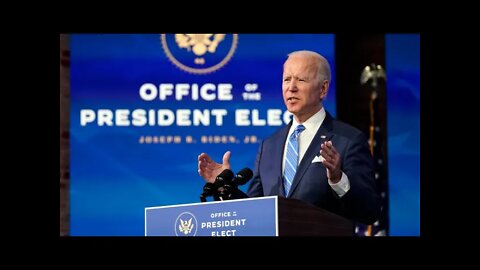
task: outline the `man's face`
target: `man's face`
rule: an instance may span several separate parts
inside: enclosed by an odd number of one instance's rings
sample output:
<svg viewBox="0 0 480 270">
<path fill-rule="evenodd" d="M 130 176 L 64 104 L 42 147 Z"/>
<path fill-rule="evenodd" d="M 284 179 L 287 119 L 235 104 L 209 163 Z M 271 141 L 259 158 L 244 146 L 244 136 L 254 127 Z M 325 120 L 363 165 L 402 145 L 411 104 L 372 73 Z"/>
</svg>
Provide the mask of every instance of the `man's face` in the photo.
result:
<svg viewBox="0 0 480 270">
<path fill-rule="evenodd" d="M 312 59 L 306 56 L 297 56 L 293 55 L 288 58 L 284 65 L 282 90 L 284 102 L 289 112 L 295 115 L 296 118 L 302 122 L 306 120 L 320 109 L 322 100 L 326 94 L 326 91 L 322 90 L 322 83 L 319 82 L 317 67 Z"/>
</svg>

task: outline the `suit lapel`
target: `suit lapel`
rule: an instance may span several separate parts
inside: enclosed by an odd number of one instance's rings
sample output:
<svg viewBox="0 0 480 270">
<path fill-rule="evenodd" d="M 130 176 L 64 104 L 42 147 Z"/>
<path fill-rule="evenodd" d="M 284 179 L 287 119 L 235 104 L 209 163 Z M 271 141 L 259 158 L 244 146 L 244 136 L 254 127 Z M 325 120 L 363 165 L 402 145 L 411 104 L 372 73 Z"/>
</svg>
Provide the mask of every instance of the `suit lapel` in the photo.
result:
<svg viewBox="0 0 480 270">
<path fill-rule="evenodd" d="M 297 187 L 301 181 L 308 167 L 310 166 L 313 159 L 319 153 L 320 145 L 325 139 L 329 139 L 333 134 L 331 132 L 333 125 L 333 119 L 327 111 L 326 116 L 322 124 L 317 132 L 314 137 L 297 169 L 296 173 L 294 177 L 291 189 L 288 197 L 291 197 Z"/>
<path fill-rule="evenodd" d="M 288 132 L 292 124 L 291 120 L 290 123 L 281 130 L 274 139 L 273 145 L 283 146 L 281 147 L 274 147 L 270 156 L 272 157 L 273 171 L 277 174 L 278 190 L 278 194 L 285 197 L 283 186 L 283 174 L 282 170 L 284 150 L 284 146 L 286 142 L 287 138 Z"/>
</svg>

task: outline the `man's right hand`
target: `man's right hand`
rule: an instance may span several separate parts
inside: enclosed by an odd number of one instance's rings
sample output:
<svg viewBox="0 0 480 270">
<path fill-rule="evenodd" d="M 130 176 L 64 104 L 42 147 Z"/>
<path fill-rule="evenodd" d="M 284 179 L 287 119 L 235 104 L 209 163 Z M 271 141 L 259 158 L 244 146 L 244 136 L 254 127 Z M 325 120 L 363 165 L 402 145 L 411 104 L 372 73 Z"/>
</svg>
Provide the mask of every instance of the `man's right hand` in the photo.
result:
<svg viewBox="0 0 480 270">
<path fill-rule="evenodd" d="M 201 153 L 198 157 L 198 173 L 204 180 L 208 182 L 213 183 L 218 175 L 226 169 L 230 169 L 230 165 L 229 160 L 231 153 L 230 151 L 226 151 L 223 157 L 223 164 L 220 164 L 214 161 L 205 153 Z"/>
</svg>

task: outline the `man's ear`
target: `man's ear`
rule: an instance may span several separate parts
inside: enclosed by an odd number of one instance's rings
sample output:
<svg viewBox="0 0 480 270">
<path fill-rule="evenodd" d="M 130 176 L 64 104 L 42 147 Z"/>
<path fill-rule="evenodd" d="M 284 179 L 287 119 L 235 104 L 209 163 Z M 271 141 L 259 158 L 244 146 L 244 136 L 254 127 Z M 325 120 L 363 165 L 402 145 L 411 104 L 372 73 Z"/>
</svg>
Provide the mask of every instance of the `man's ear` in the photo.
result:
<svg viewBox="0 0 480 270">
<path fill-rule="evenodd" d="M 329 82 L 328 80 L 324 80 L 321 86 L 320 96 L 321 100 L 325 99 L 328 93 L 329 87 Z"/>
</svg>

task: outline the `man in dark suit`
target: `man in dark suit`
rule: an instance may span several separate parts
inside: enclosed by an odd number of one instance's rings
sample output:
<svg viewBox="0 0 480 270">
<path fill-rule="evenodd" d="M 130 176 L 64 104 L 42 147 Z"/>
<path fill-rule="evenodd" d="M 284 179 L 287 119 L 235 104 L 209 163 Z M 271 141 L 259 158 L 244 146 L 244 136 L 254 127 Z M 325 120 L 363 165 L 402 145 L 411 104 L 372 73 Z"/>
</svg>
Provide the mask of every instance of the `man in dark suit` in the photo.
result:
<svg viewBox="0 0 480 270">
<path fill-rule="evenodd" d="M 282 92 L 285 105 L 294 117 L 287 126 L 281 128 L 270 137 L 262 141 L 257 154 L 253 179 L 246 194 L 239 190 L 235 191 L 234 198 L 269 196 L 277 195 L 301 200 L 362 223 L 371 224 L 378 219 L 380 212 L 380 200 L 374 180 L 373 162 L 365 135 L 358 129 L 334 119 L 323 107 L 322 102 L 328 92 L 331 74 L 329 62 L 318 53 L 310 51 L 297 51 L 290 54 L 284 64 Z M 198 156 L 198 173 L 208 182 L 214 182 L 216 176 L 226 169 L 230 169 L 228 150 L 223 157 L 223 164 L 216 163 L 205 152 Z"/>
</svg>

